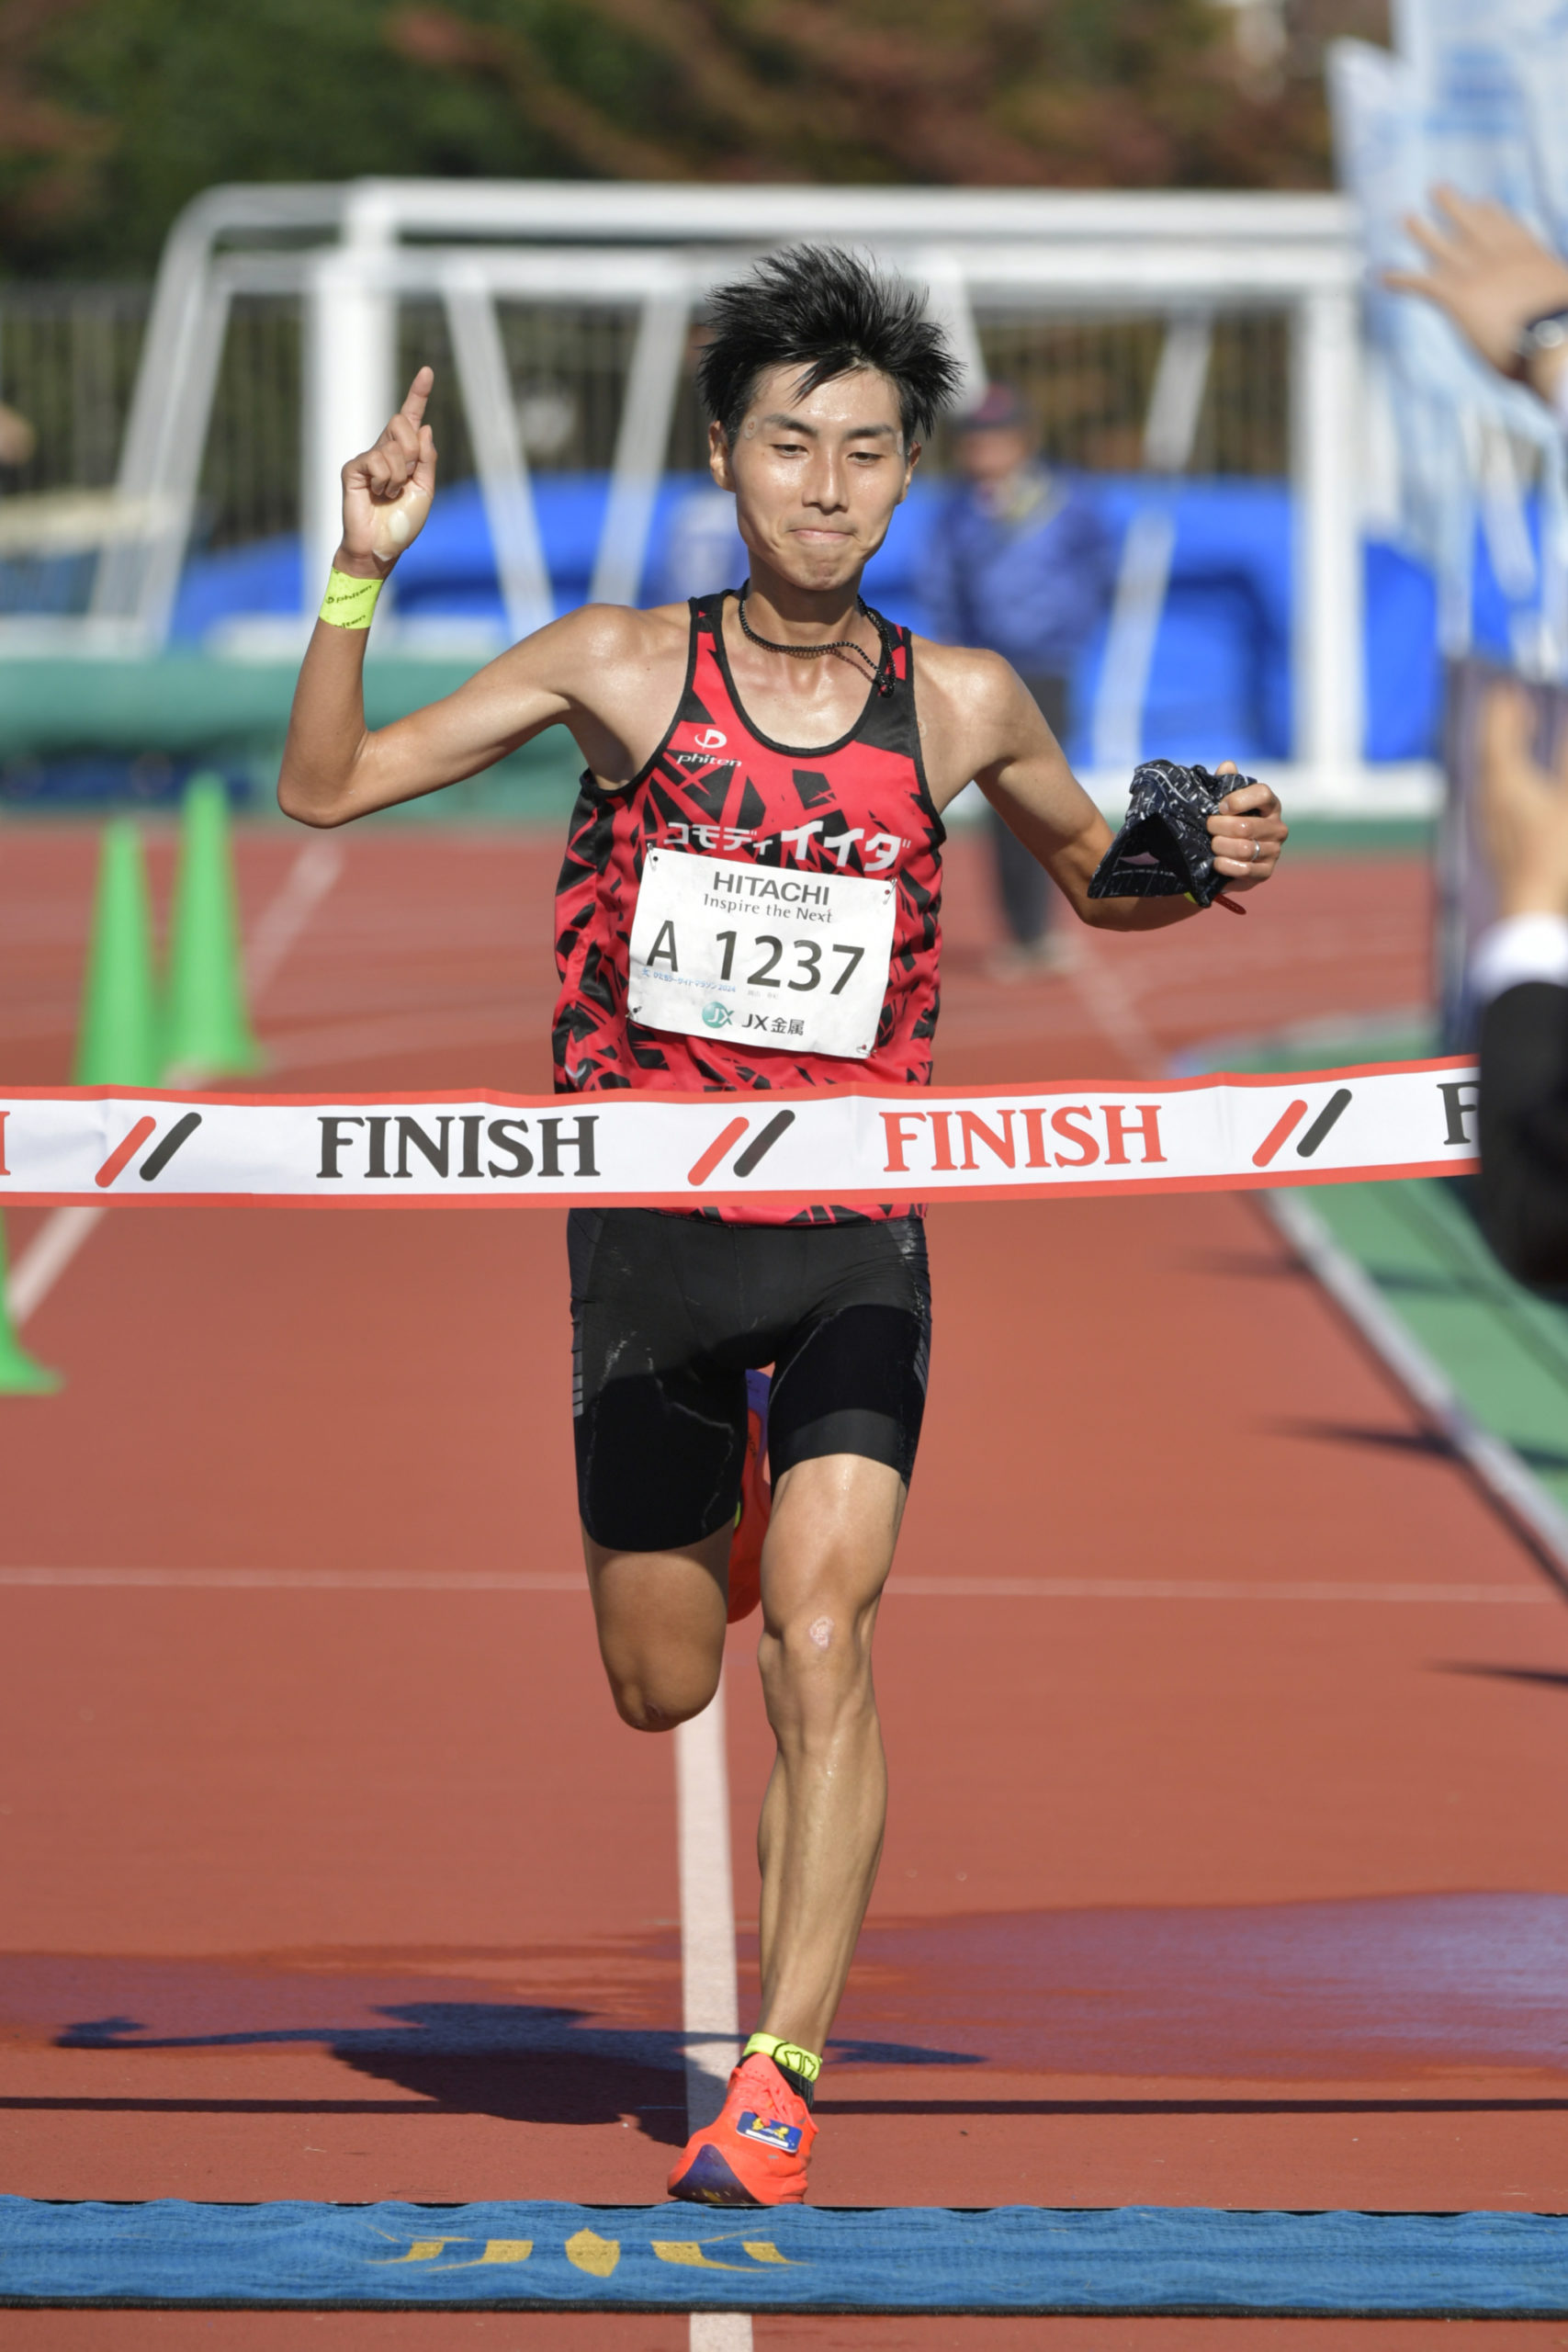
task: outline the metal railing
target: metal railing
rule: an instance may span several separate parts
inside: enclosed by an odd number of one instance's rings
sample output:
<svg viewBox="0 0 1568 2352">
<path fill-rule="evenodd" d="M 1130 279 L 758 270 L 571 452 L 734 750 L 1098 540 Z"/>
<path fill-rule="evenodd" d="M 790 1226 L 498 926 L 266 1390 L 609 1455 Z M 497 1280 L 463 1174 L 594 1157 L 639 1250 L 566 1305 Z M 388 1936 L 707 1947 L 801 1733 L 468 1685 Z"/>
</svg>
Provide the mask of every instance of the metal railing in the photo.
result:
<svg viewBox="0 0 1568 2352">
<path fill-rule="evenodd" d="M 0 498 L 108 488 L 115 482 L 152 289 L 139 285 L 0 287 L 0 398 L 32 425 L 37 444 L 26 463 L 0 468 Z M 220 548 L 299 529 L 300 518 L 302 318 L 298 296 L 236 296 L 228 324 L 200 472 L 197 542 Z M 976 322 L 987 373 L 1018 384 L 1036 414 L 1050 460 L 1091 470 L 1130 471 L 1141 466 L 1145 420 L 1162 346 L 1163 322 L 1148 316 L 1103 319 L 979 312 Z M 534 472 L 607 470 L 612 463 L 638 318 L 633 310 L 501 302 L 496 313 L 522 440 Z M 1190 468 L 1199 475 L 1283 477 L 1289 470 L 1289 322 L 1281 311 L 1240 311 L 1219 317 Z M 398 368 L 404 380 L 426 359 L 438 373 L 432 414 L 446 481 L 470 478 L 476 465 L 443 305 L 413 299 L 399 306 Z M 682 369 L 665 461 L 672 470 L 697 470 L 705 461 L 706 428 L 694 388 L 694 346 Z M 940 432 L 926 459 L 929 471 L 945 469 L 949 435 Z"/>
<path fill-rule="evenodd" d="M 753 254 L 806 237 L 856 243 L 919 285 L 953 339 L 973 391 L 996 369 L 1020 375 L 1040 407 L 1051 455 L 1148 472 L 1152 523 L 1125 547 L 1108 662 L 1133 724 L 1168 572 L 1170 480 L 1196 467 L 1278 474 L 1287 458 L 1297 517 L 1292 628 L 1296 756 L 1337 790 L 1359 790 L 1362 697 L 1358 445 L 1365 405 L 1359 338 L 1359 253 L 1345 202 L 1321 196 L 364 180 L 336 185 L 214 187 L 186 209 L 169 234 L 152 298 L 89 599 L 44 630 L 0 619 L 0 648 L 20 652 L 45 640 L 65 652 L 152 650 L 166 641 L 186 549 L 298 526 L 303 550 L 302 624 L 338 536 L 339 467 L 378 430 L 400 390 L 412 337 L 447 347 L 436 418 L 449 479 L 476 475 L 496 554 L 507 628 L 515 636 L 552 608 L 531 483 L 536 469 L 576 464 L 610 474 L 589 593 L 616 601 L 637 594 L 661 476 L 701 453 L 691 378 L 693 339 L 709 291 Z"/>
<path fill-rule="evenodd" d="M 30 457 L 0 471 L 0 484 L 6 494 L 27 494 L 65 488 L 106 488 L 115 483 L 142 343 L 152 289 L 140 285 L 0 286 L 0 399 L 27 420 L 36 437 Z"/>
</svg>

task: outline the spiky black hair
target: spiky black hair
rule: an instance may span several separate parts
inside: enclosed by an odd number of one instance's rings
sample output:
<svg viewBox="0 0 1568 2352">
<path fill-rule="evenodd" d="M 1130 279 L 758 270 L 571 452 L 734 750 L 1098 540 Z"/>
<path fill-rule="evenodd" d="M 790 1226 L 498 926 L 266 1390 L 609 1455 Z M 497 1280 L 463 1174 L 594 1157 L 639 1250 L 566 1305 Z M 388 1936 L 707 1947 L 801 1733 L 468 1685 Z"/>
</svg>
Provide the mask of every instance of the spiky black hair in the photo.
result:
<svg viewBox="0 0 1568 2352">
<path fill-rule="evenodd" d="M 700 396 L 731 444 L 737 437 L 761 374 L 773 367 L 798 367 L 803 394 L 861 368 L 877 368 L 897 387 L 906 443 L 924 435 L 960 390 L 963 370 L 943 332 L 927 314 L 922 293 L 900 281 L 884 277 L 852 254 L 834 246 L 802 245 L 761 260 L 745 277 L 717 289 L 708 304 L 712 337 L 701 357 L 696 377 Z"/>
</svg>

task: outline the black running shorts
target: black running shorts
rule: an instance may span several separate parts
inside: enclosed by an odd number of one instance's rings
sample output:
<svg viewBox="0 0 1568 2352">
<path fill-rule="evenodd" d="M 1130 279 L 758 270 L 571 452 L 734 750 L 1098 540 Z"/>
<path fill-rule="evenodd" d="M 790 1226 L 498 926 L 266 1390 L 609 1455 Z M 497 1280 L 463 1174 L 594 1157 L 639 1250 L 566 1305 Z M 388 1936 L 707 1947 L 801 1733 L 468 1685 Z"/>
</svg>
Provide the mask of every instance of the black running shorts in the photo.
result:
<svg viewBox="0 0 1568 2352">
<path fill-rule="evenodd" d="M 924 1230 L 919 1217 L 779 1227 L 725 1224 L 637 1208 L 573 1209 L 567 1221 L 574 1338 L 573 1401 L 580 1512 L 590 1535 L 607 1549 L 652 1550 L 692 1544 L 734 1521 L 746 1444 L 746 1370 L 773 1365 L 769 1465 L 774 1481 L 796 1463 L 841 1452 L 864 1455 L 911 1477 L 923 1411 L 931 1321 Z"/>
</svg>

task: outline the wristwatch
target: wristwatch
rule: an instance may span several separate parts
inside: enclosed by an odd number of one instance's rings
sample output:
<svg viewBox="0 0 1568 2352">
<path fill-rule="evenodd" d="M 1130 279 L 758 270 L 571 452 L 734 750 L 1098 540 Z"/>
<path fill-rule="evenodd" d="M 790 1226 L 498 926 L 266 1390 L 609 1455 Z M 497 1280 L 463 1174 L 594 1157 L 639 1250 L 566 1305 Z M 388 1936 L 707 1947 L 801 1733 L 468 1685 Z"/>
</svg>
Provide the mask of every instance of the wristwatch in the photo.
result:
<svg viewBox="0 0 1568 2352">
<path fill-rule="evenodd" d="M 1530 319 L 1523 325 L 1516 337 L 1515 352 L 1521 365 L 1527 367 L 1531 359 L 1568 347 L 1568 308 L 1562 308 Z"/>
</svg>

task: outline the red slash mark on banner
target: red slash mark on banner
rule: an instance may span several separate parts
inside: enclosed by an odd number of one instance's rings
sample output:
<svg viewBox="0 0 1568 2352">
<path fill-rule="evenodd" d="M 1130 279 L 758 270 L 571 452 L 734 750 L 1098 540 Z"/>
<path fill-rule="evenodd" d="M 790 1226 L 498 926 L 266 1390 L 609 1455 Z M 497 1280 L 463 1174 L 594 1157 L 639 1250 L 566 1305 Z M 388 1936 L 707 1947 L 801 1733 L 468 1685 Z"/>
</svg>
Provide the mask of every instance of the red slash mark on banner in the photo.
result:
<svg viewBox="0 0 1568 2352">
<path fill-rule="evenodd" d="M 1314 1156 L 1353 1098 L 1349 1088 L 1336 1089 L 1296 1148 L 1297 1157 L 1307 1158 Z M 1305 1099 L 1298 1098 L 1290 1103 L 1253 1155 L 1253 1165 L 1262 1168 L 1269 1164 L 1310 1108 Z"/>
<path fill-rule="evenodd" d="M 795 1119 L 795 1112 L 786 1109 L 778 1113 L 761 1129 L 735 1162 L 733 1174 L 743 1179 L 749 1176 Z M 694 1188 L 703 1184 L 732 1148 L 747 1132 L 750 1122 L 743 1116 L 730 1121 L 689 1170 L 688 1182 Z"/>
<path fill-rule="evenodd" d="M 1298 1099 L 1291 1102 L 1253 1155 L 1253 1165 L 1260 1167 L 1268 1166 L 1309 1108 L 1305 1099 Z"/>
<path fill-rule="evenodd" d="M 728 1122 L 715 1140 L 697 1159 L 690 1170 L 687 1181 L 694 1188 L 703 1184 L 732 1147 L 748 1130 L 750 1123 L 746 1117 L 739 1117 Z"/>
<path fill-rule="evenodd" d="M 137 1172 L 144 1182 L 153 1182 L 172 1158 L 201 1124 L 203 1114 L 191 1111 L 179 1119 L 148 1156 Z M 111 1186 L 141 1146 L 156 1132 L 156 1120 L 146 1115 L 137 1122 L 96 1173 L 95 1183 L 101 1188 Z"/>
<path fill-rule="evenodd" d="M 144 1117 L 137 1122 L 96 1173 L 95 1182 L 99 1188 L 106 1188 L 112 1184 L 141 1145 L 155 1132 L 156 1123 L 152 1117 Z"/>
</svg>

